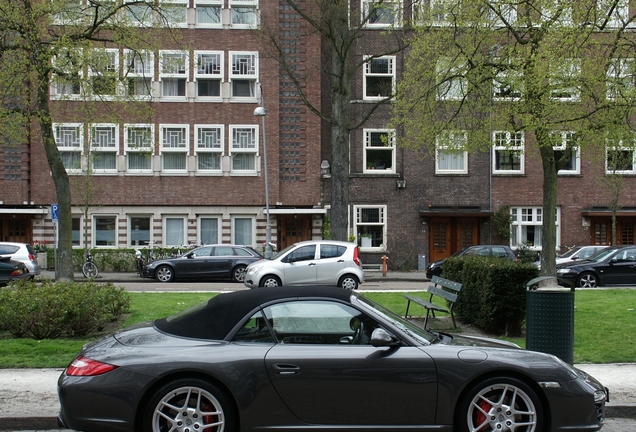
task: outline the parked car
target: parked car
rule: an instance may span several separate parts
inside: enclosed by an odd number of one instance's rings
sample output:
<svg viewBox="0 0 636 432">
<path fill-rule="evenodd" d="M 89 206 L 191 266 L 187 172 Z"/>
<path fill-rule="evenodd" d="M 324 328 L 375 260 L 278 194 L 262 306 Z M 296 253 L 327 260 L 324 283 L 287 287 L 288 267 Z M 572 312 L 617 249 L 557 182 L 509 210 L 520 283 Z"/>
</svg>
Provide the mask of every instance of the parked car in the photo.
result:
<svg viewBox="0 0 636 432">
<path fill-rule="evenodd" d="M 0 285 L 5 285 L 9 283 L 15 281 L 22 279 L 29 279 L 33 276 L 29 272 L 24 263 L 20 262 L 13 261 L 8 258 L 0 258 Z"/>
<path fill-rule="evenodd" d="M 432 430 L 479 431 L 501 430 L 530 431 L 599 430 L 603 425 L 606 390 L 596 379 L 549 354 L 524 350 L 509 342 L 486 338 L 434 333 L 393 313 L 353 291 L 330 287 L 303 286 L 237 291 L 220 295 L 186 312 L 125 330 L 85 347 L 59 377 L 60 426 L 73 430 L 109 432 L 211 431 L 250 432 L 269 430 L 361 431 Z"/>
<path fill-rule="evenodd" d="M 509 246 L 501 245 L 475 245 L 460 250 L 451 256 L 452 257 L 468 256 L 472 255 L 479 256 L 489 256 L 505 258 L 515 261 L 516 260 L 516 256 L 514 252 Z M 444 259 L 429 263 L 425 270 L 426 277 L 430 279 L 433 276 L 440 276 L 442 272 Z"/>
<path fill-rule="evenodd" d="M 562 279 L 567 282 L 560 282 L 561 284 L 566 285 L 570 284 L 577 287 L 591 287 L 617 285 L 632 285 L 636 286 L 636 245 L 609 247 L 586 259 L 557 265 L 557 277 Z"/>
<path fill-rule="evenodd" d="M 556 265 L 566 263 L 578 260 L 586 259 L 604 249 L 608 246 L 577 246 L 573 247 L 564 253 L 557 256 L 556 259 Z M 533 264 L 540 268 L 541 261 L 538 261 Z"/>
<path fill-rule="evenodd" d="M 338 241 L 322 240 L 320 241 L 307 241 L 296 243 L 280 251 L 269 260 L 263 260 L 249 265 L 247 269 L 244 284 L 249 288 L 282 286 L 283 285 L 326 285 L 337 286 L 347 289 L 357 289 L 359 285 L 364 282 L 364 273 L 359 255 L 358 246 L 354 243 Z"/>
<path fill-rule="evenodd" d="M 30 279 L 38 275 L 42 272 L 40 266 L 37 261 L 37 254 L 32 245 L 26 243 L 10 242 L 0 242 L 0 258 L 10 258 L 10 260 L 24 263 L 30 274 Z"/>
<path fill-rule="evenodd" d="M 161 282 L 170 282 L 176 279 L 187 280 L 232 279 L 237 282 L 243 282 L 246 268 L 249 264 L 263 259 L 263 256 L 248 246 L 223 244 L 208 245 L 197 248 L 179 257 L 156 260 L 145 265 L 142 272 L 144 277 L 156 279 Z"/>
</svg>

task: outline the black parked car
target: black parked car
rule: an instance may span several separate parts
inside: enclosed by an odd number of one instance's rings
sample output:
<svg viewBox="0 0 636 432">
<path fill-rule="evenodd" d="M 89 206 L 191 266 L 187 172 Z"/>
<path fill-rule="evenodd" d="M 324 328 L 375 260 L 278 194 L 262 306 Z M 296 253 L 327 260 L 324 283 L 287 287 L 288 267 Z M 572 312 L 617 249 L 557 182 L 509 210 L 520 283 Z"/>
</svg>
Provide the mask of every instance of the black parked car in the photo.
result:
<svg viewBox="0 0 636 432">
<path fill-rule="evenodd" d="M 237 282 L 244 282 L 246 265 L 265 258 L 250 247 L 226 244 L 208 245 L 197 248 L 179 257 L 153 261 L 143 267 L 143 277 L 154 278 L 161 282 L 170 282 L 176 279 L 187 280 L 232 279 Z"/>
<path fill-rule="evenodd" d="M 570 282 L 573 286 L 580 287 L 592 287 L 614 285 L 632 285 L 636 286 L 636 245 L 629 245 L 627 246 L 609 247 L 586 259 L 557 265 L 557 277 Z M 568 283 L 562 283 L 564 286 Z"/>
<path fill-rule="evenodd" d="M 175 316 L 125 330 L 85 347 L 59 377 L 60 425 L 73 430 L 108 432 L 141 432 L 372 431 L 547 431 L 598 431 L 603 425 L 606 390 L 597 380 L 551 355 L 524 350 L 506 341 L 429 332 L 351 290 L 336 287 L 300 286 L 237 291 L 218 295 L 206 303 Z"/>
<path fill-rule="evenodd" d="M 516 256 L 514 252 L 509 246 L 499 245 L 475 245 L 461 250 L 452 255 L 451 257 L 467 256 L 471 255 L 478 256 L 491 256 L 505 258 L 515 261 L 516 260 Z M 425 269 L 426 277 L 430 279 L 433 276 L 440 276 L 443 269 L 443 260 L 439 260 L 430 263 Z"/>
<path fill-rule="evenodd" d="M 29 279 L 33 277 L 27 268 L 24 263 L 10 260 L 9 258 L 0 258 L 0 285 L 5 285 L 9 283 L 15 281 L 22 279 Z"/>
</svg>

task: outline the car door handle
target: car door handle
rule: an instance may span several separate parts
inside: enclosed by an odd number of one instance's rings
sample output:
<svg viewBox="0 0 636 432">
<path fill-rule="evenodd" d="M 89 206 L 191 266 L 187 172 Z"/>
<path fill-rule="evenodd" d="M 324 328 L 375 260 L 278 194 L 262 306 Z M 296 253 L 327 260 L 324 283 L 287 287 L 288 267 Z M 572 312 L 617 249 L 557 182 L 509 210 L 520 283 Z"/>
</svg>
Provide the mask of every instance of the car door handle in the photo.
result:
<svg viewBox="0 0 636 432">
<path fill-rule="evenodd" d="M 314 266 L 317 264 L 314 262 L 310 263 L 309 262 L 308 266 Z"/>
<path fill-rule="evenodd" d="M 337 261 L 337 262 L 341 263 L 346 261 L 342 259 L 341 259 Z"/>
<path fill-rule="evenodd" d="M 297 366 L 292 364 L 274 364 L 273 366 L 275 370 L 278 375 L 292 375 L 297 374 L 301 371 L 300 367 Z"/>
</svg>

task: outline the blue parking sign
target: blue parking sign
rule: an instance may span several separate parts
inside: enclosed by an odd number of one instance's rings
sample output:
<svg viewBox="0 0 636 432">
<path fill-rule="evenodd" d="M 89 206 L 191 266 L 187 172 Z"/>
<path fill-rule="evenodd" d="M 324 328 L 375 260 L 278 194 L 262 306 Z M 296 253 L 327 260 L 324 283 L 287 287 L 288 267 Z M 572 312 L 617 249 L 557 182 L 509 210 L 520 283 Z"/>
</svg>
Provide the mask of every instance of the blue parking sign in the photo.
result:
<svg viewBox="0 0 636 432">
<path fill-rule="evenodd" d="M 52 203 L 51 208 L 52 221 L 57 221 L 59 216 L 58 204 L 53 204 Z"/>
</svg>

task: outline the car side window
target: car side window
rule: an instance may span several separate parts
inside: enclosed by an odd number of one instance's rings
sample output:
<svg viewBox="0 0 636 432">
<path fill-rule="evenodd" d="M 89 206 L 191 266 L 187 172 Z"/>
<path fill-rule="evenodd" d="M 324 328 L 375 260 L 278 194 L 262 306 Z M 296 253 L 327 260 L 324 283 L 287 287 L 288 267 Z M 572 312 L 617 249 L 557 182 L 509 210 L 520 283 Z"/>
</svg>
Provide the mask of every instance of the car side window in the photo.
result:
<svg viewBox="0 0 636 432">
<path fill-rule="evenodd" d="M 239 256 L 252 256 L 249 252 L 243 249 L 239 248 L 233 248 L 233 251 L 234 255 Z"/>
<path fill-rule="evenodd" d="M 274 343 L 275 341 L 265 318 L 261 312 L 258 312 L 249 319 L 233 338 L 233 342 L 265 343 Z"/>
<path fill-rule="evenodd" d="M 265 315 L 272 326 L 277 342 L 285 344 L 319 344 L 342 345 L 356 345 L 369 344 L 371 332 L 377 327 L 372 320 L 350 306 L 335 302 L 316 300 L 300 300 L 277 304 L 264 308 Z"/>
<path fill-rule="evenodd" d="M 232 247 L 227 247 L 221 246 L 223 247 L 216 247 L 215 250 L 214 255 L 217 256 L 232 256 L 234 255 L 234 251 Z"/>
<path fill-rule="evenodd" d="M 299 261 L 313 260 L 315 256 L 315 245 L 307 245 L 309 246 L 304 246 L 297 249 L 292 252 L 287 256 L 287 260 L 291 262 L 292 261 L 296 262 Z"/>
<path fill-rule="evenodd" d="M 496 257 L 503 258 L 507 257 L 507 254 L 505 249 L 500 247 L 493 247 L 492 250 L 492 255 Z"/>
<path fill-rule="evenodd" d="M 330 245 L 326 245 L 322 244 L 324 245 L 320 245 L 320 259 L 330 258 L 334 258 L 342 256 L 345 252 L 347 248 L 344 246 Z"/>
<path fill-rule="evenodd" d="M 18 251 L 19 248 L 15 246 L 5 245 L 0 245 L 0 254 L 4 255 L 5 254 L 13 254 Z"/>
<path fill-rule="evenodd" d="M 202 247 L 197 249 L 192 252 L 192 256 L 195 257 L 210 256 L 212 251 L 212 247 Z"/>
</svg>

